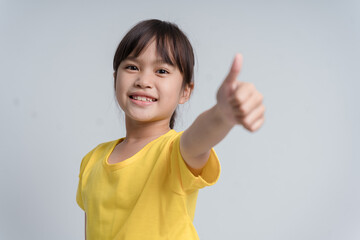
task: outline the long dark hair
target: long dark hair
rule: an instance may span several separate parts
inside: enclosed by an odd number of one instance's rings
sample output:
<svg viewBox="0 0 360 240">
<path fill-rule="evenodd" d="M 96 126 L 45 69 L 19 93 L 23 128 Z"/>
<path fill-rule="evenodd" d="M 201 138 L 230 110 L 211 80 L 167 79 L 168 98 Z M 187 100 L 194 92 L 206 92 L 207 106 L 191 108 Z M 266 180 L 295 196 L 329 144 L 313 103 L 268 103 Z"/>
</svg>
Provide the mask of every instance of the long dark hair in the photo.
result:
<svg viewBox="0 0 360 240">
<path fill-rule="evenodd" d="M 194 55 L 192 47 L 187 37 L 179 28 L 176 24 L 151 18 L 150 20 L 141 21 L 132 28 L 124 37 L 118 46 L 113 61 L 113 67 L 115 74 L 114 83 L 114 87 L 116 90 L 116 77 L 118 68 L 121 62 L 127 58 L 132 53 L 136 58 L 154 37 L 156 40 L 156 45 L 159 56 L 166 62 L 172 65 L 176 65 L 182 74 L 183 78 L 183 88 L 187 85 L 193 84 Z M 176 110 L 175 110 L 170 120 L 169 125 L 172 130 L 175 123 Z"/>
</svg>

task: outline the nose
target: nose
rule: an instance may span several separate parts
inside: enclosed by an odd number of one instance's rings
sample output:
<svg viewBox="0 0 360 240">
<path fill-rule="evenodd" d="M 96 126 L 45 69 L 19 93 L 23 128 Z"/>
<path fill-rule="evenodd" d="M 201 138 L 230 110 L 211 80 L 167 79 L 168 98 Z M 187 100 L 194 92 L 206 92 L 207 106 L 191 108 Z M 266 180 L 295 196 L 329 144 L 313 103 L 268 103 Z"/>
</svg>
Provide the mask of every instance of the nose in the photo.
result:
<svg viewBox="0 0 360 240">
<path fill-rule="evenodd" d="M 135 86 L 141 88 L 152 88 L 153 86 L 153 75 L 149 72 L 142 72 L 142 73 L 138 75 L 138 77 L 135 82 Z"/>
</svg>

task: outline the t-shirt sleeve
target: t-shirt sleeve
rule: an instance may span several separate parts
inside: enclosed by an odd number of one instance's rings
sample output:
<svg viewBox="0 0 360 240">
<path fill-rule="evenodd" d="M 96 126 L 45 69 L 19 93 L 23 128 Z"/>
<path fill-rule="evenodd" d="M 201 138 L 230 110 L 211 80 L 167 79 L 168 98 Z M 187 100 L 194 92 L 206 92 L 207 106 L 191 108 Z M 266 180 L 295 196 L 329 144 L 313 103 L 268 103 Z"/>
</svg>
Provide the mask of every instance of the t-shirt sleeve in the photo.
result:
<svg viewBox="0 0 360 240">
<path fill-rule="evenodd" d="M 203 168 L 201 173 L 197 177 L 192 173 L 188 167 L 180 152 L 180 139 L 183 132 L 179 132 L 173 140 L 170 151 L 171 170 L 173 177 L 177 180 L 179 180 L 183 191 L 186 192 L 191 192 L 202 188 L 208 186 L 215 184 L 218 180 L 220 176 L 221 168 L 219 160 L 213 148 L 211 149 L 209 158 L 206 164 Z"/>
<path fill-rule="evenodd" d="M 89 161 L 94 150 L 94 149 L 91 151 L 83 157 L 80 167 L 79 179 L 77 191 L 76 197 L 76 201 L 80 208 L 84 210 L 85 212 L 84 202 L 83 204 L 82 189 L 82 176 L 87 165 Z"/>
</svg>

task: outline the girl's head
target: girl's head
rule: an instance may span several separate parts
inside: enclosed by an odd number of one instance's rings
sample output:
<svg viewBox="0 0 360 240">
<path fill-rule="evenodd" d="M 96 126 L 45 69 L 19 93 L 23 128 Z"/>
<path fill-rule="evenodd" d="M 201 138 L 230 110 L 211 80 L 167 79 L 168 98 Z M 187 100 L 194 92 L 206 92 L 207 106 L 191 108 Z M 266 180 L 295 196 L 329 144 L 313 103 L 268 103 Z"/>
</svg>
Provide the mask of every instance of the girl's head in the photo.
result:
<svg viewBox="0 0 360 240">
<path fill-rule="evenodd" d="M 135 77 L 140 79 L 140 72 L 145 75 L 145 65 L 141 65 L 141 62 L 132 61 L 148 50 L 149 46 L 155 46 L 155 53 L 160 60 L 165 64 L 180 72 L 181 76 L 181 90 L 187 89 L 188 96 L 190 95 L 193 85 L 194 53 L 191 45 L 188 39 L 185 35 L 175 24 L 163 21 L 153 19 L 144 21 L 143 21 L 134 26 L 124 37 L 120 43 L 116 51 L 113 62 L 114 74 L 114 87 L 117 92 L 117 80 L 120 76 L 117 75 L 122 73 L 124 77 L 128 78 Z M 154 77 L 141 75 L 141 78 L 161 78 L 167 76 L 171 76 L 172 71 L 167 72 L 167 71 L 158 67 L 160 69 L 154 69 Z M 175 120 L 176 111 L 174 110 L 171 116 L 169 126 L 173 128 Z M 134 80 L 134 84 L 138 87 L 141 85 Z M 119 100 L 118 98 L 120 106 L 124 109 Z M 168 73 L 168 75 L 163 75 Z"/>
</svg>

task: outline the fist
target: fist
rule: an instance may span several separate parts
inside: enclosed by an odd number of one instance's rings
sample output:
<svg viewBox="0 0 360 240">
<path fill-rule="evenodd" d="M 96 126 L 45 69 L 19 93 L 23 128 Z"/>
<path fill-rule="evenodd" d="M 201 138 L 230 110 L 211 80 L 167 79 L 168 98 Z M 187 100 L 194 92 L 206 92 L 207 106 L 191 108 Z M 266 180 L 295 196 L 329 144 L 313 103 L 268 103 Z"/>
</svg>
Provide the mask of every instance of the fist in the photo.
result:
<svg viewBox="0 0 360 240">
<path fill-rule="evenodd" d="M 255 86 L 251 83 L 237 81 L 237 77 L 241 71 L 243 59 L 241 54 L 237 54 L 235 57 L 230 70 L 227 76 L 220 87 L 217 93 L 217 105 L 225 121 L 233 125 L 238 124 L 243 125 L 243 127 L 252 132 L 258 130 L 262 125 L 264 121 L 264 116 L 265 108 L 263 104 L 263 95 L 256 90 Z"/>
</svg>

